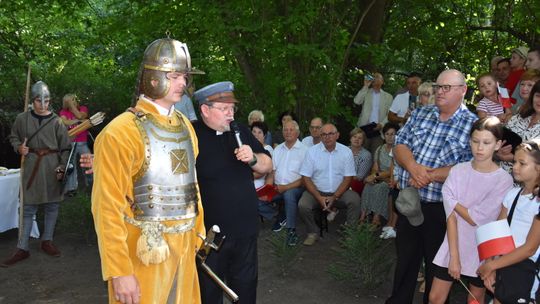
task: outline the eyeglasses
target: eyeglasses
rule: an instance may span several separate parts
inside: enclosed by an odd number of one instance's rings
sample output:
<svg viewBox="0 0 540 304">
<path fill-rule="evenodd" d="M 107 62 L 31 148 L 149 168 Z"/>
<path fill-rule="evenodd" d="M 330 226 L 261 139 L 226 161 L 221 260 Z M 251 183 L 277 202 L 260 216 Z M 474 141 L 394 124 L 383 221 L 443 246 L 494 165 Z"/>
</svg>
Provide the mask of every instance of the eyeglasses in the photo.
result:
<svg viewBox="0 0 540 304">
<path fill-rule="evenodd" d="M 432 94 L 429 92 L 424 92 L 419 94 L 422 96 L 430 97 Z M 444 92 L 444 87 L 443 90 Z"/>
<path fill-rule="evenodd" d="M 312 129 L 317 130 L 322 128 L 322 126 L 311 126 L 310 124 L 309 128 Z"/>
<path fill-rule="evenodd" d="M 214 108 L 219 110 L 220 111 L 224 113 L 229 112 L 236 113 L 238 109 L 236 106 L 228 107 L 217 107 L 213 105 L 209 104 L 211 105 L 207 105 L 211 108 Z"/>
<path fill-rule="evenodd" d="M 452 87 L 462 87 L 465 85 L 439 85 L 436 84 L 432 85 L 432 88 L 435 93 L 439 91 L 439 89 L 442 89 L 443 92 L 446 93 L 450 91 Z"/>
<path fill-rule="evenodd" d="M 321 136 L 324 137 L 332 136 L 336 134 L 338 132 L 331 132 L 329 133 L 321 133 Z"/>
</svg>

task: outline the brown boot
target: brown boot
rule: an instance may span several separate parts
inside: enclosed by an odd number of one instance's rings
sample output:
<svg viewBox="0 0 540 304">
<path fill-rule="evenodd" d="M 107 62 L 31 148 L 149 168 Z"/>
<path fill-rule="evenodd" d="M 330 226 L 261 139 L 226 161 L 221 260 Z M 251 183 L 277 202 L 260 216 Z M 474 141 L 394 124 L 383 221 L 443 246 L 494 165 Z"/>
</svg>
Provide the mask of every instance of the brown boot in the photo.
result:
<svg viewBox="0 0 540 304">
<path fill-rule="evenodd" d="M 23 249 L 18 249 L 10 258 L 0 263 L 0 267 L 9 267 L 19 262 L 28 258 L 29 258 L 30 254 L 29 251 L 21 250 Z"/>
<path fill-rule="evenodd" d="M 61 256 L 61 252 L 54 246 L 50 240 L 46 240 L 48 241 L 42 241 L 41 244 L 41 249 L 46 253 L 51 256 L 55 257 L 59 257 Z"/>
</svg>

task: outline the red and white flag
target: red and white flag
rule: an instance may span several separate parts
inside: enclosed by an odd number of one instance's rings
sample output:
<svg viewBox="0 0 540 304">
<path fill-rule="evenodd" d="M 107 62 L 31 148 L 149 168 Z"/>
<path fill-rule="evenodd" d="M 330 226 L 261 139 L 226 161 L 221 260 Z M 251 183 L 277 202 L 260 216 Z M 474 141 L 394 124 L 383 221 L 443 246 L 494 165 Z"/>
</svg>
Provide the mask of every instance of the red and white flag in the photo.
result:
<svg viewBox="0 0 540 304">
<path fill-rule="evenodd" d="M 477 248 L 478 250 L 480 261 L 482 261 L 488 258 L 495 256 L 509 253 L 515 249 L 515 245 L 510 228 L 506 219 L 503 219 L 483 225 L 477 228 L 476 233 Z"/>
</svg>

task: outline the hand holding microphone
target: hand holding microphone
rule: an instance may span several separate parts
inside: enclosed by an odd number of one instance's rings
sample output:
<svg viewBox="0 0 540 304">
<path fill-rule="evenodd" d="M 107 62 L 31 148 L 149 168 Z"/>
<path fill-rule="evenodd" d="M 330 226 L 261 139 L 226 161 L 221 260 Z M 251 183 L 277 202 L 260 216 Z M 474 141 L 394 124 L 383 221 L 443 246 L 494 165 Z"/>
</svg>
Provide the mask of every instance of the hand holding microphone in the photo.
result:
<svg viewBox="0 0 540 304">
<path fill-rule="evenodd" d="M 239 160 L 251 166 L 253 166 L 257 163 L 257 159 L 250 146 L 243 144 L 240 135 L 240 129 L 236 121 L 231 121 L 230 127 L 233 132 L 238 145 L 238 148 L 234 152 L 238 160 Z"/>
</svg>

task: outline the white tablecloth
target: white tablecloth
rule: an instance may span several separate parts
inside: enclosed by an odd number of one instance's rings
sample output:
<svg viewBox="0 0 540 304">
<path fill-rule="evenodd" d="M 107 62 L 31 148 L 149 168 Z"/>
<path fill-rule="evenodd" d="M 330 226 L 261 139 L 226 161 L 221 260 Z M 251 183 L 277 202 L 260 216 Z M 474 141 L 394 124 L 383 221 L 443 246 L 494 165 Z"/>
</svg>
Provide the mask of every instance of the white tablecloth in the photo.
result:
<svg viewBox="0 0 540 304">
<path fill-rule="evenodd" d="M 20 174 L 18 173 L 2 176 L 0 174 L 0 233 L 14 228 L 18 228 L 18 216 L 19 194 Z M 40 234 L 36 221 L 34 220 L 31 233 L 31 236 L 35 238 L 39 238 Z"/>
</svg>

